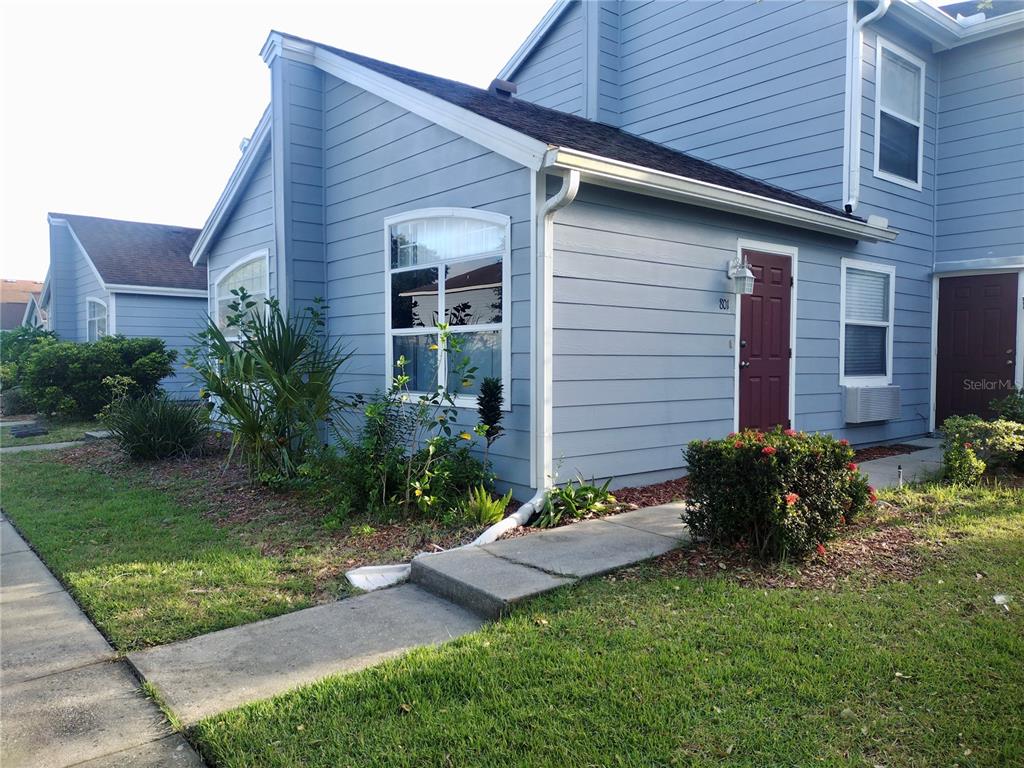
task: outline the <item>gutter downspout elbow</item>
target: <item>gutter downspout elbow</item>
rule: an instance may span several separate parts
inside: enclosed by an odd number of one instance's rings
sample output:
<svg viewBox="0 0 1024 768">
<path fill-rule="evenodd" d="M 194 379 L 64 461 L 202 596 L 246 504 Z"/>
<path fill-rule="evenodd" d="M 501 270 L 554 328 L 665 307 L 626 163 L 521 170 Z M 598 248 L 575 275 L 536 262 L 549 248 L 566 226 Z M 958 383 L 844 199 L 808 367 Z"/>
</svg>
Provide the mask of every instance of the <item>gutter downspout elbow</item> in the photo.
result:
<svg viewBox="0 0 1024 768">
<path fill-rule="evenodd" d="M 848 84 L 851 95 L 847 127 L 849 138 L 847 164 L 848 172 L 845 208 L 849 213 L 855 211 L 859 203 L 861 172 L 861 135 L 863 96 L 863 58 L 862 53 L 864 28 L 869 24 L 883 17 L 890 8 L 892 0 L 878 0 L 878 4 L 873 11 L 855 22 L 849 45 L 850 50 L 848 54 L 857 64 L 849 68 L 853 82 Z M 856 9 L 856 0 L 849 0 L 851 17 L 855 17 Z M 876 86 L 879 75 L 876 71 Z"/>
<path fill-rule="evenodd" d="M 514 513 L 484 531 L 472 544 L 479 545 L 490 543 L 514 528 L 527 524 L 544 503 L 552 471 L 552 396 L 553 324 L 553 221 L 555 213 L 571 204 L 578 194 L 580 183 L 579 170 L 569 170 L 562 178 L 562 184 L 557 193 L 542 204 L 537 212 L 536 253 L 536 293 L 534 297 L 534 330 L 536 337 L 532 370 L 534 395 L 532 403 L 536 463 L 535 494 Z M 543 167 L 540 172 L 542 185 L 545 172 Z"/>
</svg>

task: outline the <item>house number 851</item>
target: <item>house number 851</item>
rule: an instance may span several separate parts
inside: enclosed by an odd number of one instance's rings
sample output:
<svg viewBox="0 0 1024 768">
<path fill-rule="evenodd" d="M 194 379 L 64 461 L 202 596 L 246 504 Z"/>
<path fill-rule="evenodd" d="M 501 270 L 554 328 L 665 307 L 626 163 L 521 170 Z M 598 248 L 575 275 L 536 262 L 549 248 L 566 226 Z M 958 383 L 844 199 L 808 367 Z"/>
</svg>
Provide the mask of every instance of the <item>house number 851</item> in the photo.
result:
<svg viewBox="0 0 1024 768">
<path fill-rule="evenodd" d="M 722 310 L 728 310 L 730 306 L 730 301 L 728 297 L 724 297 L 719 299 L 719 308 Z"/>
</svg>

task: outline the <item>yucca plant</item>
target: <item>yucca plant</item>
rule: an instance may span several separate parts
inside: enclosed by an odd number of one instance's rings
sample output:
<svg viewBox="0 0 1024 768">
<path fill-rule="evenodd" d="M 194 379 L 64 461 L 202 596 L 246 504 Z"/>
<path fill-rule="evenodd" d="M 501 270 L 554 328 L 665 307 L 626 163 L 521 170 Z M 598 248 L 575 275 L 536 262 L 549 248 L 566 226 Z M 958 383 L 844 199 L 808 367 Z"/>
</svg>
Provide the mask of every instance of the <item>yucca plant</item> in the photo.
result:
<svg viewBox="0 0 1024 768">
<path fill-rule="evenodd" d="M 174 402 L 162 393 L 134 398 L 121 398 L 112 403 L 105 411 L 102 418 L 117 445 L 131 458 L 139 460 L 153 460 L 188 454 L 201 447 L 209 432 L 210 425 L 208 412 L 201 404 Z"/>
<path fill-rule="evenodd" d="M 197 346 L 189 352 L 189 362 L 203 383 L 203 396 L 211 401 L 215 421 L 231 431 L 233 439 L 229 462 L 239 449 L 253 476 L 265 480 L 292 479 L 298 475 L 300 465 L 323 444 L 324 432 L 335 428 L 349 402 L 333 394 L 336 376 L 351 356 L 339 343 L 329 343 L 324 332 L 326 306 L 319 300 L 297 315 L 285 316 L 276 299 L 265 300 L 265 312 L 242 287 L 231 292 L 237 297 L 229 306 L 227 328 L 238 335 L 230 340 L 211 318 L 205 330 L 196 337 Z"/>
</svg>

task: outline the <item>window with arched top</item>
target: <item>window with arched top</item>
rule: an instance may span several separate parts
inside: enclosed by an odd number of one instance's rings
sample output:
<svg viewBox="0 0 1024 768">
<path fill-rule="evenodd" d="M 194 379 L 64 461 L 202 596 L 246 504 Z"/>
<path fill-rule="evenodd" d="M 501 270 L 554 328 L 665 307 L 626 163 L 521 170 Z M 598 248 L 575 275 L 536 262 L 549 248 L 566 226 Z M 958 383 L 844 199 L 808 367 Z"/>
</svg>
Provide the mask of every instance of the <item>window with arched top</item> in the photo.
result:
<svg viewBox="0 0 1024 768">
<path fill-rule="evenodd" d="M 411 212 L 386 219 L 387 254 L 385 264 L 386 346 L 388 378 L 394 377 L 396 362 L 403 356 L 412 392 L 430 392 L 439 384 L 462 397 L 462 404 L 470 404 L 484 377 L 501 378 L 508 400 L 509 350 L 510 218 L 502 214 L 471 209 L 437 208 Z M 440 343 L 441 326 L 445 324 L 475 372 L 471 381 L 450 381 L 456 361 L 448 358 Z"/>
<path fill-rule="evenodd" d="M 232 264 L 214 283 L 211 300 L 216 325 L 229 338 L 233 335 L 227 324 L 228 318 L 231 314 L 230 305 L 238 298 L 238 294 L 243 288 L 255 304 L 252 311 L 263 311 L 268 294 L 268 251 L 263 250 L 246 256 Z"/>
<path fill-rule="evenodd" d="M 90 343 L 98 340 L 98 339 L 108 335 L 108 309 L 106 303 L 99 299 L 90 297 L 86 301 L 87 309 L 87 339 Z"/>
</svg>

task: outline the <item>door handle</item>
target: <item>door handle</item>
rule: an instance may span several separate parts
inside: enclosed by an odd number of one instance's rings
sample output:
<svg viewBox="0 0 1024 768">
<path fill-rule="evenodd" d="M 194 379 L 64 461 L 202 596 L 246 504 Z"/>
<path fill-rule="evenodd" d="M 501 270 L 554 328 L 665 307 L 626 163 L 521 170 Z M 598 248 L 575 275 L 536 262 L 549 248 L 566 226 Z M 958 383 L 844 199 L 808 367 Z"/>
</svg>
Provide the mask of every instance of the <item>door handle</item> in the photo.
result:
<svg viewBox="0 0 1024 768">
<path fill-rule="evenodd" d="M 748 361 L 741 361 L 740 364 L 740 368 L 746 368 L 750 366 L 750 362 Z"/>
</svg>

